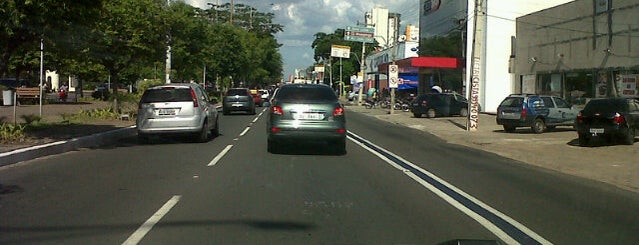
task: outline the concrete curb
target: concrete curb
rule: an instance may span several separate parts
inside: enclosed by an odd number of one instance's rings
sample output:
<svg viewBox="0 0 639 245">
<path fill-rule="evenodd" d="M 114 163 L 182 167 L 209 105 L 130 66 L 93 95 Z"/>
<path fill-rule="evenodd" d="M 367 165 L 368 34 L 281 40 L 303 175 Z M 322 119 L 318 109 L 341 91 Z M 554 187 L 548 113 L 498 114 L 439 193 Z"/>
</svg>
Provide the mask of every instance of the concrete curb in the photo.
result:
<svg viewBox="0 0 639 245">
<path fill-rule="evenodd" d="M 118 129 L 96 134 L 84 136 L 63 141 L 59 141 L 46 144 L 13 150 L 8 152 L 0 153 L 0 167 L 45 156 L 58 154 L 83 148 L 97 147 L 110 144 L 121 138 L 133 135 L 136 133 L 136 125 L 124 128 Z"/>
</svg>

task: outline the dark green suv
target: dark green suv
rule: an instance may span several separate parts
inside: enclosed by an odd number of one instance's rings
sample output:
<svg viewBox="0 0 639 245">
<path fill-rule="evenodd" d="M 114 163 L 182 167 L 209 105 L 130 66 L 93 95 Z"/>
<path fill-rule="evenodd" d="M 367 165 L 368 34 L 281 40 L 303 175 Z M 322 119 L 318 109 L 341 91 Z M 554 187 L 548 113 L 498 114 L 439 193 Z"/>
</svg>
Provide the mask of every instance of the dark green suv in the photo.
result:
<svg viewBox="0 0 639 245">
<path fill-rule="evenodd" d="M 334 91 L 328 86 L 320 84 L 287 84 L 280 87 L 271 101 L 267 121 L 267 137 L 268 151 L 277 153 L 285 148 L 302 143 L 309 143 L 324 142 L 339 154 L 345 154 L 346 128 L 346 124 L 345 111 Z"/>
</svg>

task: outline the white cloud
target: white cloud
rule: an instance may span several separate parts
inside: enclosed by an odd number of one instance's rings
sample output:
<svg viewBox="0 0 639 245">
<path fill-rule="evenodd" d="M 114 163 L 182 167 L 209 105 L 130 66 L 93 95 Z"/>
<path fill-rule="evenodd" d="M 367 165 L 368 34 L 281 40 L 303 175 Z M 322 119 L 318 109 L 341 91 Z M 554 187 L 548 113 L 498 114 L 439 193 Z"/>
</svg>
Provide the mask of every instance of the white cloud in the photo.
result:
<svg viewBox="0 0 639 245">
<path fill-rule="evenodd" d="M 370 11 L 375 7 L 383 7 L 388 8 L 390 12 L 401 14 L 402 26 L 409 24 L 418 25 L 419 1 L 411 0 L 396 0 L 392 1 L 382 0 L 234 0 L 235 4 L 246 4 L 254 7 L 263 12 L 271 12 L 275 14 L 275 22 L 284 26 L 284 31 L 276 35 L 279 43 L 283 45 L 280 49 L 283 58 L 285 77 L 293 73 L 296 68 L 305 68 L 313 64 L 313 52 L 311 45 L 314 39 L 314 34 L 318 32 L 332 33 L 337 29 L 356 24 L 358 20 L 362 23 L 365 12 Z M 227 3 L 231 0 L 183 0 L 187 3 L 200 8 L 208 8 L 207 3 L 217 1 L 221 4 Z"/>
</svg>

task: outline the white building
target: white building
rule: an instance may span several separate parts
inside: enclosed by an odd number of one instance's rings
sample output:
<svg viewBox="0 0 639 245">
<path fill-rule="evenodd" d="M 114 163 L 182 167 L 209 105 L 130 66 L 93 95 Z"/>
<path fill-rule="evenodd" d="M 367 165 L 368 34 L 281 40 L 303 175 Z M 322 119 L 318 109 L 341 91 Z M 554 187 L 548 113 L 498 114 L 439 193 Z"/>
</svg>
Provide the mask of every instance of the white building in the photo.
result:
<svg viewBox="0 0 639 245">
<path fill-rule="evenodd" d="M 515 1 L 509 0 L 485 0 L 486 16 L 485 26 L 479 28 L 485 31 L 485 39 L 481 40 L 484 54 L 481 65 L 482 71 L 480 93 L 480 102 L 482 110 L 489 113 L 495 113 L 498 105 L 504 97 L 516 91 L 513 85 L 516 78 L 514 73 L 510 68 L 509 64 L 513 50 L 513 40 L 516 34 L 516 18 L 523 15 L 568 2 L 571 0 L 519 0 Z M 422 0 L 420 4 L 420 41 L 440 36 L 446 36 L 455 31 L 461 31 L 465 46 L 465 54 L 459 54 L 458 58 L 464 56 L 465 60 L 464 73 L 461 86 L 465 87 L 471 72 L 470 54 L 472 53 L 474 18 L 473 20 L 474 0 L 454 0 L 444 1 Z M 420 79 L 425 79 L 423 75 Z"/>
<path fill-rule="evenodd" d="M 365 25 L 368 27 L 372 27 L 375 29 L 374 36 L 380 47 L 386 48 L 391 47 L 394 39 L 395 41 L 398 37 L 398 32 L 400 28 L 400 15 L 395 13 L 389 13 L 389 10 L 386 8 L 377 7 L 368 12 L 365 15 Z"/>
</svg>

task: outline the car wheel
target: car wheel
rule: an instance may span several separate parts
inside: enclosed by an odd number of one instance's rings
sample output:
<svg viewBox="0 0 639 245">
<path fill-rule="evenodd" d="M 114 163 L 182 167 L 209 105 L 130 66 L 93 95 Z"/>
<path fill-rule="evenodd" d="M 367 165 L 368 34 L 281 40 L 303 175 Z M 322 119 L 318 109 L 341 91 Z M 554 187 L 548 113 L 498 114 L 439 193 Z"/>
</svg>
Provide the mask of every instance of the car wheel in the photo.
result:
<svg viewBox="0 0 639 245">
<path fill-rule="evenodd" d="M 466 108 L 461 108 L 460 110 L 460 114 L 458 114 L 462 117 L 467 117 L 468 115 L 468 109 Z"/>
<path fill-rule="evenodd" d="M 546 126 L 543 120 L 539 118 L 538 118 L 536 119 L 535 119 L 531 128 L 534 133 L 539 134 L 540 134 L 544 132 L 546 128 Z"/>
<path fill-rule="evenodd" d="M 434 118 L 436 117 L 436 113 L 435 109 L 429 109 L 427 112 L 427 117 L 430 118 Z"/>
<path fill-rule="evenodd" d="M 417 118 L 421 118 L 422 114 L 420 113 L 413 113 L 414 117 Z"/>
<path fill-rule="evenodd" d="M 208 124 L 207 120 L 205 120 L 201 130 L 200 132 L 196 133 L 194 138 L 196 142 L 203 143 L 207 141 L 208 139 L 209 133 Z"/>
<path fill-rule="evenodd" d="M 590 140 L 586 134 L 579 134 L 578 137 L 578 142 L 579 146 L 588 146 Z"/>
<path fill-rule="evenodd" d="M 634 143 L 635 133 L 635 129 L 633 128 L 629 128 L 627 132 L 624 136 L 623 141 L 624 144 L 629 145 L 633 145 Z"/>
<path fill-rule="evenodd" d="M 219 126 L 218 118 L 216 118 L 215 122 L 215 126 L 211 131 L 212 136 L 215 137 L 219 136 L 220 135 Z"/>
<path fill-rule="evenodd" d="M 503 127 L 504 131 L 510 133 L 515 131 L 516 129 L 516 127 L 511 125 L 503 125 Z"/>
</svg>

